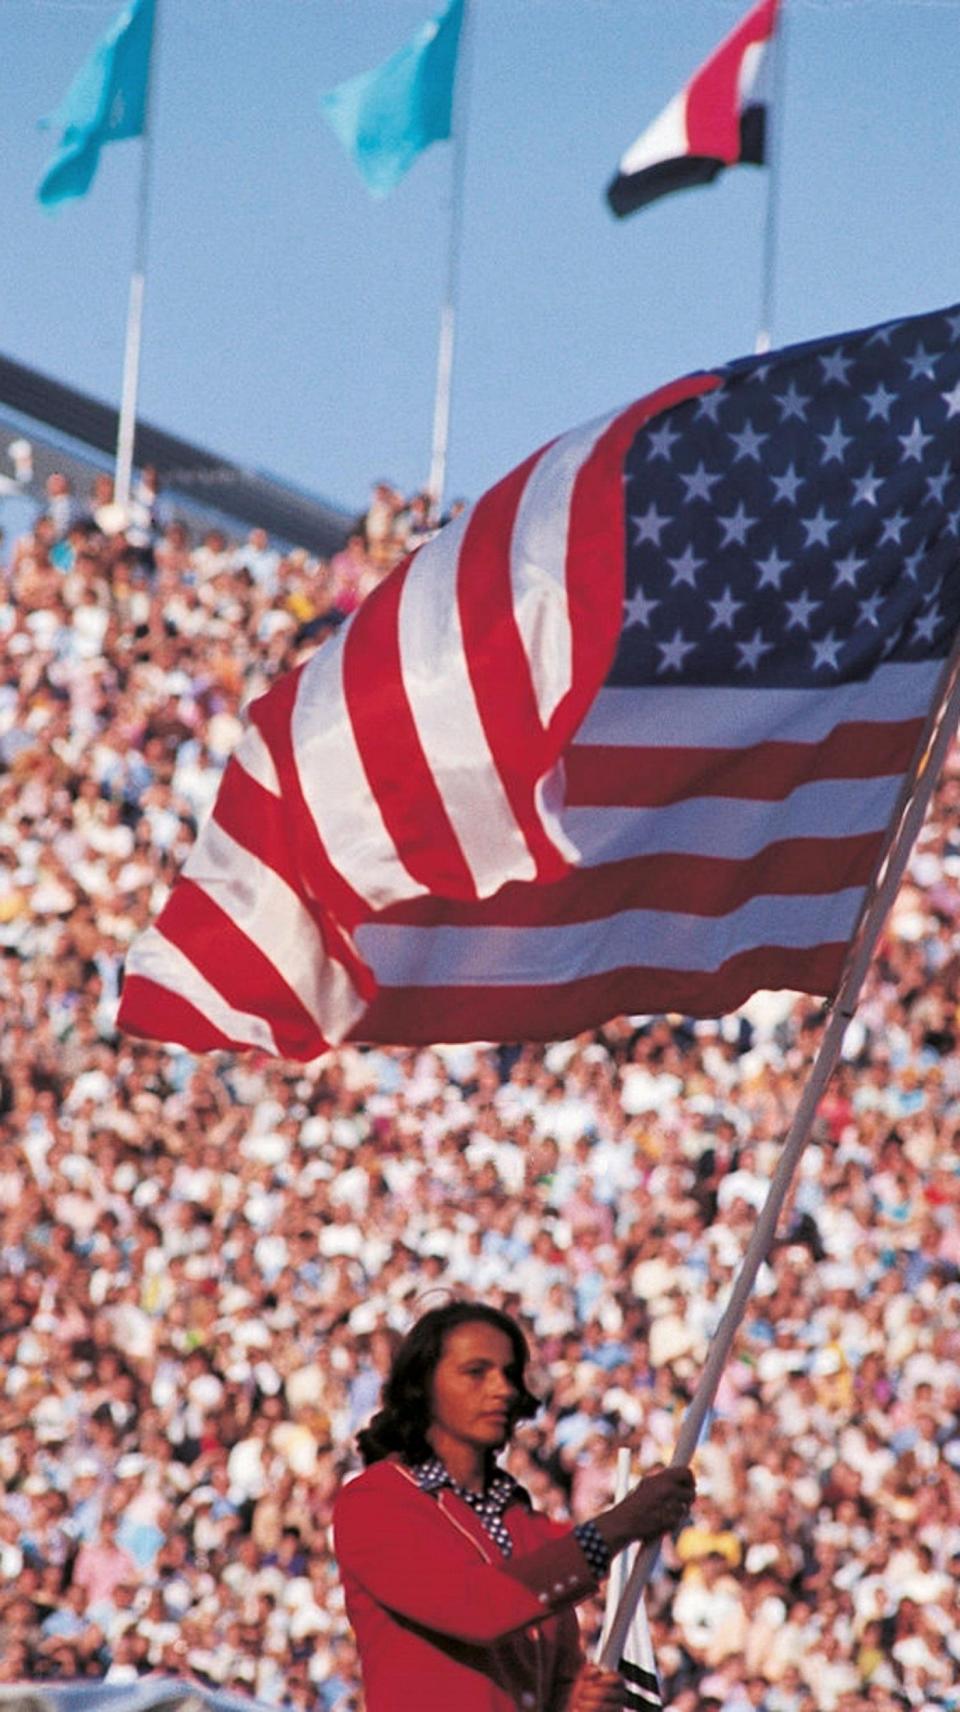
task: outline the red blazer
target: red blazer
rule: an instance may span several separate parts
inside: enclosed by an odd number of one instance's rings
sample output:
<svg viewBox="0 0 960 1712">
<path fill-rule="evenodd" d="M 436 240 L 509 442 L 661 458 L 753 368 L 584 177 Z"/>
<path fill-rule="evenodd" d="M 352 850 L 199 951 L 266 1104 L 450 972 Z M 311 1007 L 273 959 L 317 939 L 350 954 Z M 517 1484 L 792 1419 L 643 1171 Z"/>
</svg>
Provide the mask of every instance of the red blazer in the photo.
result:
<svg viewBox="0 0 960 1712">
<path fill-rule="evenodd" d="M 573 1604 L 593 1593 L 598 1585 L 572 1531 L 514 1502 L 503 1517 L 514 1542 L 514 1555 L 505 1559 L 485 1532 L 475 1512 L 448 1488 L 433 1496 L 421 1490 L 411 1470 L 391 1459 L 376 1463 L 341 1490 L 334 1512 L 334 1538 L 348 1613 L 358 1642 L 368 1712 L 563 1712 L 582 1656 Z"/>
</svg>

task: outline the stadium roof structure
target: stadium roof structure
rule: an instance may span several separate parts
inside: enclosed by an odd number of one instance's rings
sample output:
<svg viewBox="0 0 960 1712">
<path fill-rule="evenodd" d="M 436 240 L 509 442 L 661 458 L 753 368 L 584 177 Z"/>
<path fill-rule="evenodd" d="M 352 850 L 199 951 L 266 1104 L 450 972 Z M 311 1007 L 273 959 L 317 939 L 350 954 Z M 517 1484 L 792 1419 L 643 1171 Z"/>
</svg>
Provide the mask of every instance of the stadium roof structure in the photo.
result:
<svg viewBox="0 0 960 1712">
<path fill-rule="evenodd" d="M 136 467 L 156 466 L 165 497 L 188 522 L 192 513 L 208 523 L 260 526 L 278 543 L 289 548 L 300 547 L 325 558 L 340 547 L 356 523 L 356 516 L 259 471 L 246 469 L 138 419 L 135 442 Z M 37 442 L 36 474 L 41 483 L 50 470 L 59 468 L 72 477 L 97 469 L 111 468 L 117 439 L 118 411 L 113 407 L 0 354 L 0 417 Z M 1 434 L 0 445 L 9 444 L 14 434 Z"/>
</svg>

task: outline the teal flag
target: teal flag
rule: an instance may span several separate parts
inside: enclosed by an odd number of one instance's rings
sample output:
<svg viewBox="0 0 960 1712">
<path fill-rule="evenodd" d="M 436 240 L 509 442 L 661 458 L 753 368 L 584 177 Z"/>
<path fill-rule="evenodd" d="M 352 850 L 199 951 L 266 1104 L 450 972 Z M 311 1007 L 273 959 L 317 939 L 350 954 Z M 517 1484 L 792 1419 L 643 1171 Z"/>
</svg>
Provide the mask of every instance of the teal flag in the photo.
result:
<svg viewBox="0 0 960 1712">
<path fill-rule="evenodd" d="M 150 57 L 153 33 L 155 0 L 129 0 L 78 72 L 62 104 L 44 123 L 63 130 L 59 149 L 37 189 L 38 200 L 48 208 L 85 195 L 94 179 L 101 147 L 110 142 L 141 135 L 145 127 Z"/>
<path fill-rule="evenodd" d="M 453 94 L 464 0 L 452 0 L 439 16 L 424 23 L 403 47 L 377 68 L 343 82 L 321 98 L 321 110 L 342 145 L 354 160 L 370 192 L 378 197 L 388 195 L 418 155 L 433 142 L 451 136 Z"/>
</svg>

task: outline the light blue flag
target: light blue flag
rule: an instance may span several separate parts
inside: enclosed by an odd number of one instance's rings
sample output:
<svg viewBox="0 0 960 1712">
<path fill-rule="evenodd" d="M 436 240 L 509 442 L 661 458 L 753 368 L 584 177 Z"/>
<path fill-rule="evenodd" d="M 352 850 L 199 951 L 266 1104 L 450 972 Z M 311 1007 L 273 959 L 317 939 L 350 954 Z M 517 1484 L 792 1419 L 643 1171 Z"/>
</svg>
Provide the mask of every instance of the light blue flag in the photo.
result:
<svg viewBox="0 0 960 1712">
<path fill-rule="evenodd" d="M 102 145 L 144 133 L 155 0 L 129 0 L 77 74 L 62 104 L 44 123 L 62 130 L 60 146 L 37 190 L 38 201 L 49 209 L 64 201 L 85 196 L 94 178 Z"/>
<path fill-rule="evenodd" d="M 453 94 L 464 0 L 452 0 L 439 16 L 424 23 L 403 47 L 378 67 L 342 83 L 321 98 L 321 110 L 342 145 L 354 160 L 370 192 L 379 197 L 389 193 L 421 152 L 433 142 L 451 137 Z"/>
</svg>

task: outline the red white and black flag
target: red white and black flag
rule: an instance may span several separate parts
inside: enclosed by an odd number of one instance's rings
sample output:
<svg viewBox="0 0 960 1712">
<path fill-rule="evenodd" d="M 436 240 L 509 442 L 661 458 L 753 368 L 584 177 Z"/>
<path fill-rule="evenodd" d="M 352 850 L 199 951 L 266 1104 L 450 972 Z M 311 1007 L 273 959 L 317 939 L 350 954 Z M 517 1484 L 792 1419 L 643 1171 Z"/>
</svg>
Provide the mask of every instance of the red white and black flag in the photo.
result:
<svg viewBox="0 0 960 1712">
<path fill-rule="evenodd" d="M 779 0 L 760 0 L 674 99 L 624 154 L 606 195 L 614 214 L 622 217 L 673 191 L 712 181 L 724 168 L 738 163 L 763 164 L 766 157 L 766 136 L 772 39 L 776 28 Z"/>
<path fill-rule="evenodd" d="M 119 1024 L 197 1050 L 244 1045 L 303 1060 L 344 1039 L 395 1043 L 565 1038 L 623 1012 L 723 1015 L 760 987 L 833 994 L 917 756 L 960 625 L 960 308 L 829 338 L 698 374 L 560 438 L 528 459 L 395 570 L 330 641 L 250 707 L 250 728 L 228 766 L 215 806 L 157 922 L 130 948 Z"/>
</svg>

